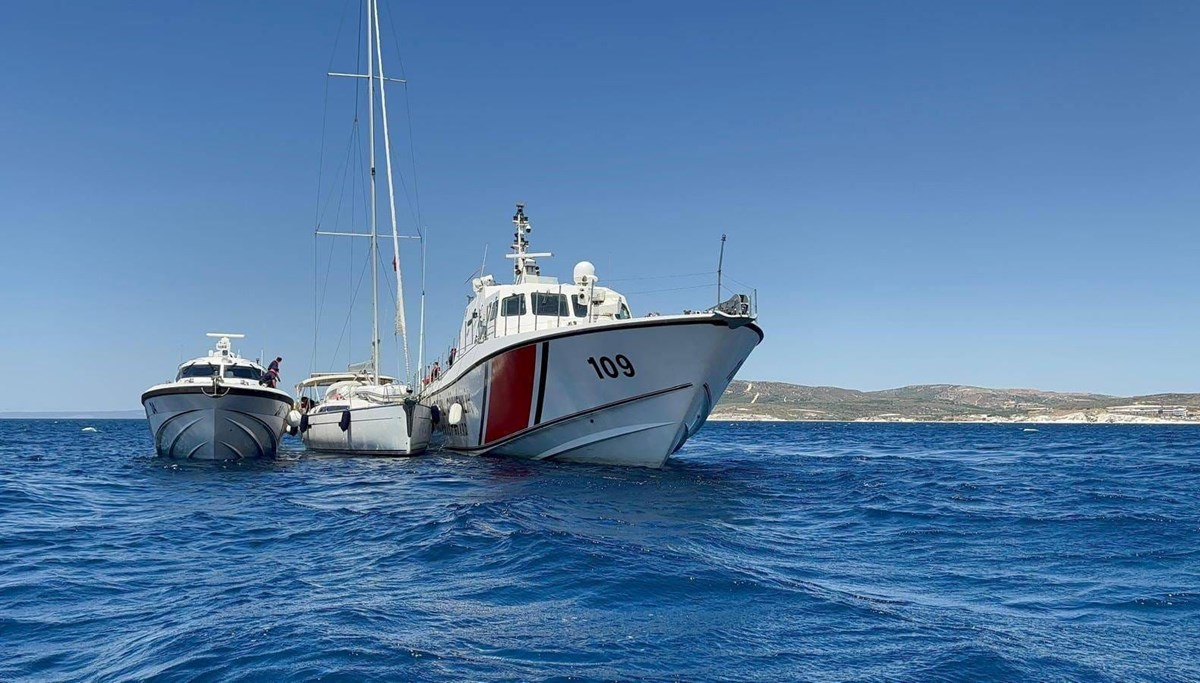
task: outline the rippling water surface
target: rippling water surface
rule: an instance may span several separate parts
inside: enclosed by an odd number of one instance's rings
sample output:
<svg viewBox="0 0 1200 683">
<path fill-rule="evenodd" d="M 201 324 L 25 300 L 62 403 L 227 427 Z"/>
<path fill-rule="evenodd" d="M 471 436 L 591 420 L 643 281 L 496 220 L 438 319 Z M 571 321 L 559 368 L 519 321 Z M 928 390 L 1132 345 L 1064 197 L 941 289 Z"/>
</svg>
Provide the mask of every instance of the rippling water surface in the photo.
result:
<svg viewBox="0 0 1200 683">
<path fill-rule="evenodd" d="M 661 471 L 522 462 L 438 453 L 411 459 L 309 457 L 292 441 L 281 462 L 244 466 L 183 466 L 155 458 L 144 421 L 0 421 L 0 680 L 292 680 L 631 679 L 700 680 L 1196 680 L 1200 674 L 1200 428 L 1184 426 L 1045 426 L 1035 433 L 1004 425 L 711 424 Z"/>
</svg>

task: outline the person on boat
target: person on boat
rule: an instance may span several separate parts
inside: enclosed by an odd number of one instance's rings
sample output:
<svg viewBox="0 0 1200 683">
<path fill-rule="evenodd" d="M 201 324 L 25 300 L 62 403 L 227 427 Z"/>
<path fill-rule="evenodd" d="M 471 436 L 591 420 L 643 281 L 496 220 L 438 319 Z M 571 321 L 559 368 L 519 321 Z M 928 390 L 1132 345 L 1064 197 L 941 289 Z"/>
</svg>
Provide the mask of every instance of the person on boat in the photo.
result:
<svg viewBox="0 0 1200 683">
<path fill-rule="evenodd" d="M 455 359 L 456 353 L 456 348 L 451 348 L 448 355 L 448 363 L 447 367 L 448 369 L 452 367 Z"/>
<path fill-rule="evenodd" d="M 431 369 L 430 373 L 430 377 L 431 381 L 437 380 L 440 374 L 440 366 L 439 362 L 435 360 Z"/>
<path fill-rule="evenodd" d="M 264 385 L 270 388 L 276 388 L 280 378 L 280 364 L 283 360 L 282 357 L 276 357 L 269 365 L 267 370 L 260 380 L 260 384 Z"/>
</svg>

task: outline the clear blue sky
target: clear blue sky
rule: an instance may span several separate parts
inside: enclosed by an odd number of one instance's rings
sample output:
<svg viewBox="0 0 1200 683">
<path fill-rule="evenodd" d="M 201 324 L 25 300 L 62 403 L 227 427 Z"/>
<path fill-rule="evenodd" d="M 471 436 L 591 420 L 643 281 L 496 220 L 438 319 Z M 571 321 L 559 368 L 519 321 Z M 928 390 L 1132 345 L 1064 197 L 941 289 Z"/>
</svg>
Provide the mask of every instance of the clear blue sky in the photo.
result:
<svg viewBox="0 0 1200 683">
<path fill-rule="evenodd" d="M 460 320 L 467 278 L 490 243 L 489 269 L 506 278 L 512 202 L 527 201 L 537 248 L 555 251 L 544 270 L 567 277 L 574 262 L 587 257 L 611 284 L 632 293 L 672 284 L 621 278 L 713 270 L 720 233 L 729 233 L 726 273 L 759 289 L 765 338 L 740 377 L 870 389 L 935 382 L 1106 392 L 1200 391 L 1197 255 L 1200 250 L 1200 4 L 1193 2 L 480 2 L 384 2 L 399 34 L 407 74 L 424 221 L 430 226 L 429 348 L 441 348 Z M 0 28 L 0 222 L 0 371 L 10 380 L 0 410 L 135 409 L 140 392 L 207 347 L 203 332 L 227 328 L 249 334 L 244 351 L 283 355 L 287 386 L 308 372 L 313 349 L 314 223 L 327 66 L 353 67 L 333 49 L 344 2 L 7 2 Z M 708 288 L 630 295 L 636 312 L 700 307 L 714 297 Z M 366 340 L 366 318 L 357 316 L 355 339 Z M 412 292 L 417 270 L 407 257 Z"/>
</svg>

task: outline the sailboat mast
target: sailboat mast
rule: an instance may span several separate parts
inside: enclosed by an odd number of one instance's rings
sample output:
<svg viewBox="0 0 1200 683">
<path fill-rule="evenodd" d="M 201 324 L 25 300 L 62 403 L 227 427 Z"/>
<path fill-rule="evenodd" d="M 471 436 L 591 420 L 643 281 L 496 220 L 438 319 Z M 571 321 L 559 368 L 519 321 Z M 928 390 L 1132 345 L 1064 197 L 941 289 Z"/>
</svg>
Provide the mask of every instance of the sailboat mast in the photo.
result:
<svg viewBox="0 0 1200 683">
<path fill-rule="evenodd" d="M 421 288 L 420 311 L 419 336 L 418 363 L 419 371 L 424 374 L 425 338 L 425 321 L 426 273 L 426 256 L 427 238 L 428 226 L 420 232 L 421 248 Z"/>
<path fill-rule="evenodd" d="M 376 172 L 375 164 L 374 97 L 375 68 L 373 44 L 378 38 L 374 36 L 372 18 L 377 10 L 375 0 L 367 0 L 367 27 L 369 127 L 370 207 L 371 220 L 370 251 L 372 282 L 372 315 L 373 329 L 371 346 L 372 350 L 372 371 L 374 384 L 379 384 L 379 349 L 377 271 L 378 248 L 377 229 Z"/>
<path fill-rule="evenodd" d="M 396 331 L 401 335 L 405 362 L 405 378 L 411 374 L 411 367 L 405 317 L 402 274 L 399 257 L 399 239 L 398 230 L 388 122 L 385 80 L 379 28 L 378 6 L 376 0 L 372 0 L 374 7 L 373 17 L 378 74 L 380 82 L 379 92 L 380 96 L 381 112 L 390 215 L 393 245 L 394 263 L 397 288 Z"/>
</svg>

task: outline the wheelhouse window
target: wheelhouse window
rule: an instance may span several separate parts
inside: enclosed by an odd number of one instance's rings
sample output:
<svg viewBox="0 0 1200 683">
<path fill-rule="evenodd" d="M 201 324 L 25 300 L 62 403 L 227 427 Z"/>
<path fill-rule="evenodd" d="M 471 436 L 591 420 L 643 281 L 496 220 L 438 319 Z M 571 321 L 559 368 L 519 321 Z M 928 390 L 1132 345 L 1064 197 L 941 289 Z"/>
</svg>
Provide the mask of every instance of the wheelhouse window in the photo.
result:
<svg viewBox="0 0 1200 683">
<path fill-rule="evenodd" d="M 527 312 L 526 301 L 523 294 L 517 294 L 504 298 L 501 303 L 502 315 L 507 317 L 514 316 L 524 316 Z"/>
<path fill-rule="evenodd" d="M 259 369 L 251 366 L 226 366 L 225 371 L 225 377 L 230 378 L 246 379 L 256 381 L 261 380 L 262 374 Z"/>
<path fill-rule="evenodd" d="M 627 305 L 623 301 L 620 305 L 619 311 L 616 316 L 616 319 L 629 319 L 633 317 Z"/>
<path fill-rule="evenodd" d="M 181 368 L 176 379 L 193 378 L 201 378 L 212 377 L 218 374 L 219 370 L 219 366 L 204 364 L 195 364 Z"/>
<path fill-rule="evenodd" d="M 210 378 L 218 375 L 220 371 L 220 365 L 204 364 L 195 364 L 181 368 L 176 379 L 195 378 Z M 256 381 L 260 381 L 262 373 L 259 369 L 251 366 L 226 365 L 224 374 L 226 378 L 246 379 Z"/>
<path fill-rule="evenodd" d="M 487 311 L 488 321 L 492 321 L 496 319 L 498 314 L 499 305 L 499 301 L 492 301 L 488 306 Z"/>
<path fill-rule="evenodd" d="M 582 296 L 575 296 L 570 299 L 574 310 L 575 317 L 580 318 L 587 318 L 587 305 Z"/>
<path fill-rule="evenodd" d="M 538 316 L 566 317 L 570 317 L 570 312 L 565 295 L 552 293 L 538 292 L 532 293 L 532 303 L 534 314 Z"/>
</svg>

